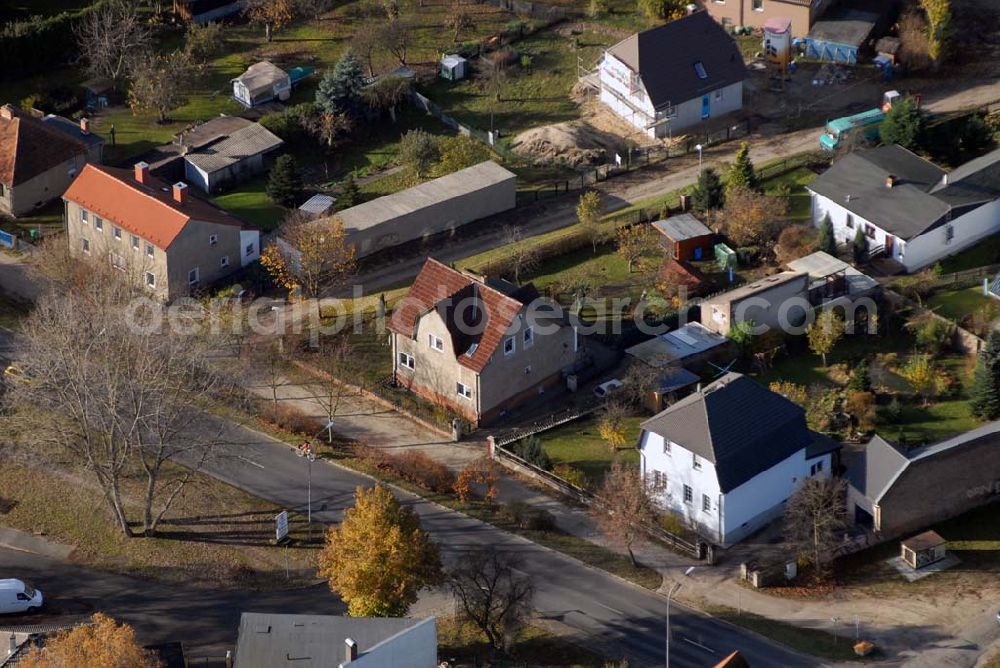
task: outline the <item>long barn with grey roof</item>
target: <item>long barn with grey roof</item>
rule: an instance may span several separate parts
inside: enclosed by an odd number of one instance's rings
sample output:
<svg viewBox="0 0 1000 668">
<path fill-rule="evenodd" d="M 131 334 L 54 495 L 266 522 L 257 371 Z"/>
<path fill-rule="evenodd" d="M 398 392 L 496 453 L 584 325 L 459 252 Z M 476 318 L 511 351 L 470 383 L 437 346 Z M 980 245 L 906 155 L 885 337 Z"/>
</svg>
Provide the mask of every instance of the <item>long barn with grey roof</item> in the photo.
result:
<svg viewBox="0 0 1000 668">
<path fill-rule="evenodd" d="M 1000 148 L 948 172 L 896 144 L 846 155 L 806 187 L 812 194 L 813 222 L 818 227 L 828 215 L 838 244 L 852 243 L 859 229 L 867 239 L 870 251 L 893 259 L 906 271 L 916 271 L 958 252 L 1000 231 Z"/>
<path fill-rule="evenodd" d="M 492 161 L 486 161 L 399 192 L 346 209 L 336 214 L 343 223 L 348 240 L 355 245 L 358 257 L 363 257 L 391 247 L 455 230 L 471 222 L 512 209 L 516 204 L 516 175 Z"/>
<path fill-rule="evenodd" d="M 885 539 L 916 531 L 980 506 L 1000 499 L 1000 420 L 934 444 L 912 448 L 891 443 L 878 436 L 874 437 L 863 450 L 848 463 L 847 476 L 849 482 L 848 501 L 849 517 L 857 524 L 868 527 Z"/>
</svg>

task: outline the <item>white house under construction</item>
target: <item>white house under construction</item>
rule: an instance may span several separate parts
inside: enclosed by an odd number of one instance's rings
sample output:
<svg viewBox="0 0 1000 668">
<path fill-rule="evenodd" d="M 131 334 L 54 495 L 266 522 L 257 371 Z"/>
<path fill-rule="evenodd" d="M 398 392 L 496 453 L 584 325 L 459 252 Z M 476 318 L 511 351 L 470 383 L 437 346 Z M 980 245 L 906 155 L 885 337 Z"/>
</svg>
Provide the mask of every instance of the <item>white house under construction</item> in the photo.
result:
<svg viewBox="0 0 1000 668">
<path fill-rule="evenodd" d="M 674 21 L 634 34 L 606 50 L 600 65 L 601 101 L 628 122 L 655 138 L 691 128 L 704 121 L 742 108 L 743 88 L 746 70 L 738 47 L 722 27 L 702 10 Z"/>
</svg>

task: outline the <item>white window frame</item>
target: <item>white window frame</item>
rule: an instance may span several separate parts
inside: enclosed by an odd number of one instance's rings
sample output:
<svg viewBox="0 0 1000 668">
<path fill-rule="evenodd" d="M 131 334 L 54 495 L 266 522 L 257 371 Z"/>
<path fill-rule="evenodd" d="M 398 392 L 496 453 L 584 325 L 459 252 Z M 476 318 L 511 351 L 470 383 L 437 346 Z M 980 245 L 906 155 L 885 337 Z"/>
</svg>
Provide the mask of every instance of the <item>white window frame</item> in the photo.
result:
<svg viewBox="0 0 1000 668">
<path fill-rule="evenodd" d="M 200 267 L 196 267 L 189 270 L 188 275 L 188 283 L 189 287 L 197 285 L 200 283 Z M 194 279 L 192 281 L 192 274 L 194 275 Z"/>
<path fill-rule="evenodd" d="M 408 369 L 412 371 L 415 370 L 415 358 L 407 353 L 399 350 L 398 355 L 398 361 L 397 359 L 398 366 Z"/>
<path fill-rule="evenodd" d="M 514 355 L 516 352 L 516 339 L 513 337 L 509 337 L 504 340 L 503 347 L 504 356 L 507 357 Z"/>
<path fill-rule="evenodd" d="M 147 287 L 152 288 L 156 288 L 156 282 L 155 275 L 151 272 L 147 271 L 145 274 L 145 283 Z"/>
<path fill-rule="evenodd" d="M 458 380 L 456 383 L 456 393 L 464 399 L 471 400 L 472 396 L 472 391 L 471 387 L 466 385 Z"/>
<path fill-rule="evenodd" d="M 126 261 L 125 257 L 117 253 L 109 253 L 109 260 L 112 267 L 122 272 L 126 271 Z"/>
<path fill-rule="evenodd" d="M 693 488 L 689 485 L 685 484 L 683 487 L 683 503 L 691 505 L 693 502 Z"/>
<path fill-rule="evenodd" d="M 444 352 L 444 340 L 432 333 L 428 333 L 428 344 L 430 348 L 438 352 Z"/>
<path fill-rule="evenodd" d="M 90 244 L 89 239 L 83 238 L 81 246 L 84 253 L 90 255 Z"/>
<path fill-rule="evenodd" d="M 706 494 L 702 494 L 702 512 L 711 512 L 711 498 Z"/>
<path fill-rule="evenodd" d="M 154 257 L 154 245 L 148 242 L 146 244 L 146 256 L 152 258 Z"/>
<path fill-rule="evenodd" d="M 523 346 L 525 350 L 533 346 L 534 339 L 533 338 L 533 327 L 525 327 L 523 334 Z"/>
<path fill-rule="evenodd" d="M 763 3 L 764 5 L 764 0 L 752 0 L 752 10 L 758 12 L 763 12 L 764 10 Z"/>
<path fill-rule="evenodd" d="M 101 217 L 94 215 L 94 229 L 103 232 L 103 220 Z"/>
<path fill-rule="evenodd" d="M 209 244 L 210 246 L 214 246 L 218 244 L 218 235 L 216 234 L 211 234 L 209 237 Z"/>
<path fill-rule="evenodd" d="M 696 454 L 692 453 L 692 468 L 695 470 L 701 470 L 702 466 Z"/>
<path fill-rule="evenodd" d="M 133 250 L 139 250 L 141 246 L 141 240 L 139 236 L 132 234 L 131 237 L 131 246 Z"/>
<path fill-rule="evenodd" d="M 228 268 L 230 263 L 229 260 L 229 255 L 225 255 L 220 258 L 220 267 L 223 268 Z"/>
<path fill-rule="evenodd" d="M 86 209 L 81 209 L 80 212 L 81 222 L 85 225 L 89 225 L 89 213 Z M 3 188 L 2 184 L 0 184 L 0 188 Z"/>
<path fill-rule="evenodd" d="M 247 245 L 245 250 L 246 254 L 248 257 L 254 254 L 255 250 L 255 244 L 252 242 Z"/>
<path fill-rule="evenodd" d="M 121 228 L 117 226 L 113 226 L 113 236 L 117 241 L 121 241 L 123 238 L 123 236 Z"/>
<path fill-rule="evenodd" d="M 664 438 L 663 441 L 663 454 L 671 455 L 671 446 L 670 441 Z"/>
</svg>

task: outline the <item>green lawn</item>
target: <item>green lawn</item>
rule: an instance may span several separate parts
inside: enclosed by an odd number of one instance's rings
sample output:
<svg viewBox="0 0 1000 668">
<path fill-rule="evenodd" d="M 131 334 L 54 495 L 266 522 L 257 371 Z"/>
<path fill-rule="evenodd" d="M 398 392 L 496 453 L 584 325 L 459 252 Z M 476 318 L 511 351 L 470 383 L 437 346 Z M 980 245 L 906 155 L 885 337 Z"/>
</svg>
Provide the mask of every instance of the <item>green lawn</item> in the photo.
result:
<svg viewBox="0 0 1000 668">
<path fill-rule="evenodd" d="M 978 311 L 994 308 L 996 304 L 995 299 L 982 295 L 982 285 L 953 290 L 944 290 L 937 292 L 926 300 L 925 306 L 929 309 L 944 317 L 958 322 Z"/>
<path fill-rule="evenodd" d="M 835 635 L 826 630 L 802 627 L 750 613 L 745 611 L 741 613 L 737 610 L 722 606 L 710 606 L 706 611 L 715 617 L 743 627 L 797 651 L 826 659 L 838 661 L 853 661 L 859 659 L 852 650 L 853 639 L 846 628 L 842 628 L 842 634 Z"/>
<path fill-rule="evenodd" d="M 258 227 L 264 231 L 272 230 L 281 222 L 287 213 L 284 208 L 271 202 L 265 192 L 267 178 L 263 176 L 245 182 L 228 192 L 214 197 L 213 201 L 219 206 L 229 211 L 238 217 Z"/>
<path fill-rule="evenodd" d="M 555 464 L 567 464 L 582 471 L 587 477 L 591 487 L 599 486 L 605 472 L 610 468 L 613 459 L 618 458 L 624 463 L 637 466 L 639 461 L 639 453 L 633 446 L 638 437 L 640 422 L 645 418 L 637 417 L 627 418 L 627 441 L 629 445 L 612 454 L 607 445 L 598 433 L 599 413 L 555 428 L 538 435 L 544 449 Z"/>
<path fill-rule="evenodd" d="M 602 51 L 616 40 L 612 37 L 588 31 L 577 37 L 579 48 L 573 49 L 569 40 L 552 30 L 545 30 L 516 42 L 513 46 L 518 54 L 532 57 L 531 68 L 511 67 L 502 88 L 501 101 L 496 101 L 493 86 L 485 79 L 472 78 L 457 82 L 438 79 L 423 88 L 422 92 L 460 122 L 485 131 L 493 127 L 503 131 L 502 141 L 508 141 L 521 132 L 534 127 L 577 119 L 580 115 L 579 107 L 568 95 L 578 79 L 578 56 L 589 67 Z"/>
<path fill-rule="evenodd" d="M 804 167 L 800 167 L 786 174 L 764 181 L 765 192 L 770 195 L 775 195 L 783 183 L 791 187 L 791 193 L 788 198 L 789 206 L 789 218 L 796 221 L 811 221 L 811 197 L 805 187 L 817 177 L 816 173 Z"/>
<path fill-rule="evenodd" d="M 957 254 L 941 260 L 940 265 L 944 273 L 952 273 L 985 266 L 1000 262 L 1000 235 L 994 235 L 976 243 L 971 247 Z"/>
</svg>

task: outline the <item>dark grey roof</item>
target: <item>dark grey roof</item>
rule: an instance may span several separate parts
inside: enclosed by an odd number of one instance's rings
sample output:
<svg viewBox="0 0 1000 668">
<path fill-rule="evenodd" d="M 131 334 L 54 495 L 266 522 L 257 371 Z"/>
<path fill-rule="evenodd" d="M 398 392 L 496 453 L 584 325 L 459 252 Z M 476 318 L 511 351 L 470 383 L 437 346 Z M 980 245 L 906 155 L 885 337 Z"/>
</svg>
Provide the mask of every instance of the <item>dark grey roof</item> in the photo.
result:
<svg viewBox="0 0 1000 668">
<path fill-rule="evenodd" d="M 713 234 L 711 230 L 693 215 L 689 213 L 682 213 L 668 218 L 664 220 L 655 221 L 652 226 L 658 231 L 675 241 L 679 241 Z"/>
<path fill-rule="evenodd" d="M 941 179 L 945 171 L 896 144 L 846 155 L 807 186 L 810 191 L 827 197 L 850 211 L 902 239 L 909 240 L 943 222 L 951 208 L 948 204 L 928 193 Z M 888 175 L 897 177 L 893 188 L 885 186 Z"/>
<path fill-rule="evenodd" d="M 286 666 L 297 668 L 326 668 L 338 666 L 345 659 L 345 640 L 349 638 L 357 642 L 359 654 L 403 631 L 434 618 L 361 618 L 327 615 L 301 615 L 254 613 L 244 612 L 241 617 L 235 663 L 238 668 L 279 668 Z"/>
<path fill-rule="evenodd" d="M 949 204 L 956 207 L 966 205 L 992 201 L 1000 197 L 1000 148 L 966 163 L 949 173 L 930 189 L 930 193 Z"/>
<path fill-rule="evenodd" d="M 679 401 L 641 425 L 644 430 L 655 433 L 689 450 L 714 464 L 721 492 L 729 492 L 797 452 L 808 449 L 819 437 L 806 427 L 804 410 L 784 397 L 769 390 L 752 379 L 737 373 L 730 373 L 701 390 Z"/>
<path fill-rule="evenodd" d="M 67 118 L 53 114 L 49 114 L 40 119 L 45 123 L 54 128 L 90 146 L 95 145 L 104 144 L 106 140 L 90 131 L 86 133 L 82 132 L 79 124 Z"/>
<path fill-rule="evenodd" d="M 822 19 L 814 23 L 808 34 L 808 39 L 854 46 L 861 46 L 868 37 L 881 17 L 877 13 L 861 11 L 854 9 L 828 11 Z"/>
<path fill-rule="evenodd" d="M 632 35 L 607 50 L 639 76 L 654 107 L 658 109 L 671 104 L 676 105 L 712 91 L 746 79 L 746 69 L 739 49 L 723 28 L 706 11 L 698 11 L 690 15 Z M 700 79 L 695 64 L 700 62 L 707 77 Z"/>
</svg>

